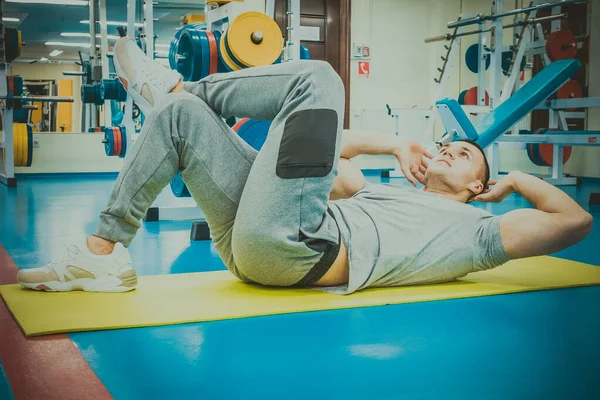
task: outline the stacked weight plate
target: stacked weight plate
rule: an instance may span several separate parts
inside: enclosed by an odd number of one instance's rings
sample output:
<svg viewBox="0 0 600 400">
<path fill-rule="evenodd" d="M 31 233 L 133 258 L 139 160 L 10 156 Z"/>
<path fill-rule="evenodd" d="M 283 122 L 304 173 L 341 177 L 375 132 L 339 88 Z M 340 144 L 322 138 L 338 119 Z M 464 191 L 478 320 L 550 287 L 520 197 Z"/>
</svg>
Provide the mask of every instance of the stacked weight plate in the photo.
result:
<svg viewBox="0 0 600 400">
<path fill-rule="evenodd" d="M 264 14 L 257 12 L 247 12 L 239 15 L 230 25 L 228 29 L 222 36 L 220 32 L 207 31 L 204 24 L 193 24 L 180 28 L 172 41 L 169 56 L 169 64 L 182 75 L 185 81 L 196 81 L 214 73 L 240 70 L 246 68 L 262 65 L 268 65 L 277 62 L 283 48 L 283 39 L 278 26 L 273 20 Z"/>
<path fill-rule="evenodd" d="M 33 133 L 31 125 L 22 123 L 13 123 L 13 133 L 14 165 L 17 167 L 29 167 L 32 165 L 33 147 Z"/>
<path fill-rule="evenodd" d="M 127 137 L 126 130 L 124 126 L 117 126 L 113 127 L 103 127 L 102 130 L 104 133 L 104 138 L 103 143 L 105 147 L 105 152 L 107 156 L 117 156 L 121 158 L 125 157 L 127 149 Z"/>
</svg>

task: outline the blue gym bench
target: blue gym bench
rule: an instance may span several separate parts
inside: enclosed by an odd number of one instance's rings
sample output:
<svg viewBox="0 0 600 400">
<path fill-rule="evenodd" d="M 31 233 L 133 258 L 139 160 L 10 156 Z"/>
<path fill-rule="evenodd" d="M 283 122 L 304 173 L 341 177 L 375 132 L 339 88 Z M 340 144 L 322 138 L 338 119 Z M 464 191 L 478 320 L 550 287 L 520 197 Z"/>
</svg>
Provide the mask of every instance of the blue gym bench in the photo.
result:
<svg viewBox="0 0 600 400">
<path fill-rule="evenodd" d="M 437 144 L 442 145 L 455 140 L 468 139 L 475 141 L 484 149 L 500 136 L 508 131 L 517 123 L 570 79 L 581 65 L 577 59 L 570 59 L 553 62 L 544 68 L 509 98 L 487 115 L 475 126 L 471 122 L 459 104 L 456 100 L 447 98 L 436 102 L 436 106 L 443 122 L 447 132 Z"/>
<path fill-rule="evenodd" d="M 441 140 L 435 143 L 438 148 L 449 142 L 462 139 L 469 139 L 475 141 L 484 149 L 493 143 L 493 151 L 491 155 L 491 174 L 493 179 L 498 179 L 499 159 L 499 142 L 505 142 L 540 145 L 545 144 L 553 145 L 553 158 L 551 175 L 545 178 L 549 182 L 557 185 L 566 184 L 576 184 L 577 180 L 573 177 L 565 177 L 563 173 L 563 146 L 567 145 L 588 146 L 595 146 L 600 145 L 600 131 L 570 131 L 550 130 L 538 135 L 503 135 L 531 111 L 537 108 L 567 108 L 558 105 L 559 102 L 567 102 L 571 100 L 546 100 L 573 76 L 580 66 L 580 61 L 573 59 L 553 62 L 544 68 L 508 99 L 501 104 L 474 126 L 456 100 L 452 99 L 444 99 L 437 102 L 436 106 L 446 129 L 446 133 L 442 136 Z M 589 106 L 597 106 L 596 102 L 591 102 Z"/>
</svg>

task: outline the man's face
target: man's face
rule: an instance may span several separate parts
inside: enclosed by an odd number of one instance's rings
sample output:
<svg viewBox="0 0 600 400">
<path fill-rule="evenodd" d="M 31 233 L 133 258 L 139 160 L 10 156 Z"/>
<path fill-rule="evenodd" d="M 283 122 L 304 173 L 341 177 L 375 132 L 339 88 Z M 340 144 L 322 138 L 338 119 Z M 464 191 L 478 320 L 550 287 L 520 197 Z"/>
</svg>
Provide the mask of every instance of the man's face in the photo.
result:
<svg viewBox="0 0 600 400">
<path fill-rule="evenodd" d="M 453 142 L 442 147 L 439 154 L 430 161 L 426 174 L 427 184 L 442 184 L 450 189 L 455 193 L 458 193 L 468 189 L 475 194 L 479 194 L 483 189 L 483 185 L 481 177 L 485 161 L 483 154 L 476 147 L 469 143 L 463 142 Z"/>
</svg>

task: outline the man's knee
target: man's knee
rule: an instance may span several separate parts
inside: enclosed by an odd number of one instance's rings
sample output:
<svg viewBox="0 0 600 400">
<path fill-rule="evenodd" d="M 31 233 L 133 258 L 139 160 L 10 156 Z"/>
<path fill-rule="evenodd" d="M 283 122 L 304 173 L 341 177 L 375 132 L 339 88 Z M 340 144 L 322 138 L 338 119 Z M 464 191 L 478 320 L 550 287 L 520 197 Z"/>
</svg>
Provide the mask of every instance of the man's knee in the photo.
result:
<svg viewBox="0 0 600 400">
<path fill-rule="evenodd" d="M 340 95 L 343 99 L 344 95 L 344 88 L 343 83 L 340 77 L 330 64 L 328 62 L 316 60 L 304 60 L 298 62 L 303 64 L 306 63 L 304 75 L 312 81 L 313 85 L 326 88 L 331 95 Z"/>
</svg>

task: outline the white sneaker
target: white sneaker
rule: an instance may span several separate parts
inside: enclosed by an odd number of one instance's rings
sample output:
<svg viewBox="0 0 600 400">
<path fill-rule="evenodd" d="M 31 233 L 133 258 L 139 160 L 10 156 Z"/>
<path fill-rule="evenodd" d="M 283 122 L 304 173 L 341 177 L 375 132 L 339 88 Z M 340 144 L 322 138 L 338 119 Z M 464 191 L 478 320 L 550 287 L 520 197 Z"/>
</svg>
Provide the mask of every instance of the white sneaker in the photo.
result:
<svg viewBox="0 0 600 400">
<path fill-rule="evenodd" d="M 138 46 L 134 40 L 128 37 L 122 37 L 116 43 L 113 50 L 113 57 L 115 69 L 117 74 L 124 86 L 144 114 L 148 115 L 154 105 L 177 85 L 182 77 L 175 71 L 169 69 L 147 56 Z"/>
<path fill-rule="evenodd" d="M 131 260 L 128 250 L 120 243 L 116 244 L 112 253 L 108 255 L 95 255 L 88 250 L 87 239 L 83 236 L 83 240 L 78 243 L 67 246 L 65 255 L 57 260 L 52 261 L 44 267 L 20 270 L 17 276 L 17 281 L 23 286 L 30 289 L 49 291 L 67 291 L 80 290 L 94 292 L 124 292 L 132 290 L 137 286 L 137 275 L 131 264 Z"/>
</svg>

